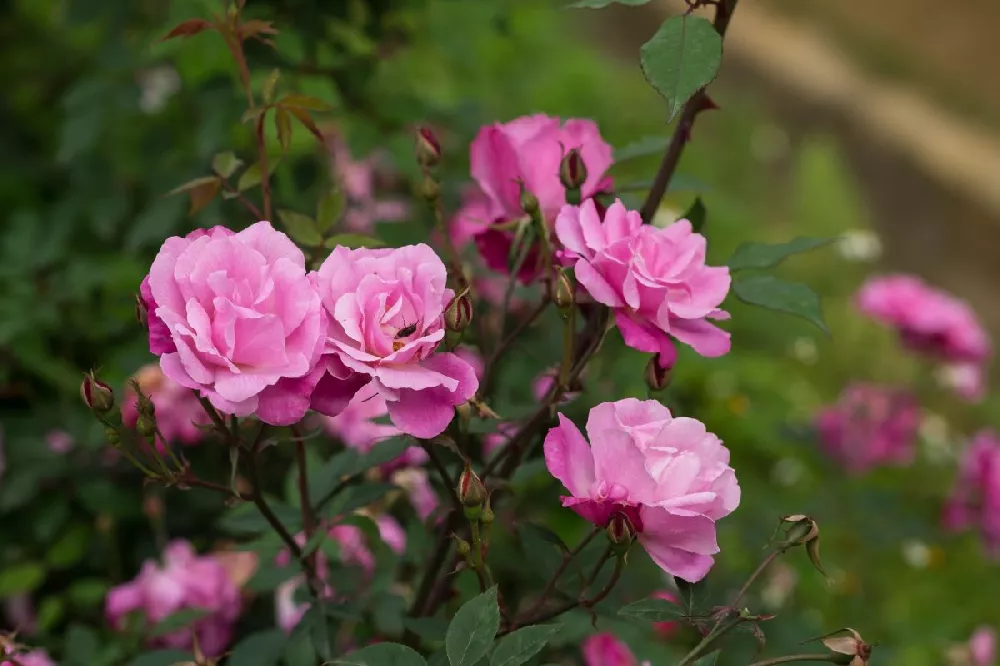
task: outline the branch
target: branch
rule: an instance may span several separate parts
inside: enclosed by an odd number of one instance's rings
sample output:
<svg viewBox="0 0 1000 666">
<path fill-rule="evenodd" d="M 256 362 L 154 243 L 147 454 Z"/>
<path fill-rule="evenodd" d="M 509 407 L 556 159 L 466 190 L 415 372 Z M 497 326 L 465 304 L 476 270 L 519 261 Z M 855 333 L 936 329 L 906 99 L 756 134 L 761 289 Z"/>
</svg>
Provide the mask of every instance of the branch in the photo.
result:
<svg viewBox="0 0 1000 666">
<path fill-rule="evenodd" d="M 546 293 L 533 311 L 520 321 L 510 333 L 500 341 L 486 362 L 482 380 L 480 394 L 485 397 L 489 394 L 498 362 L 522 333 L 535 322 L 552 301 Z"/>
<path fill-rule="evenodd" d="M 690 138 L 693 124 L 698 113 L 704 109 L 707 98 L 703 88 L 697 92 L 685 105 L 647 197 L 640 210 L 643 222 L 650 223 L 658 209 L 671 181 L 685 147 Z M 724 37 L 736 6 L 737 0 L 720 0 L 715 2 L 716 12 L 713 24 L 720 37 Z"/>
</svg>

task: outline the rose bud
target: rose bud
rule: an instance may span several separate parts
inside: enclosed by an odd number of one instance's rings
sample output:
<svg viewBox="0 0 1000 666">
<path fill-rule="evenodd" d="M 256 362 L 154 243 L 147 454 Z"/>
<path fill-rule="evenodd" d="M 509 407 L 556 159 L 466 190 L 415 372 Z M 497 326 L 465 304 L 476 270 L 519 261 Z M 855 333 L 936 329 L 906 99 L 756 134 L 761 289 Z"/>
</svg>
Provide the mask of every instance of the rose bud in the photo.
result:
<svg viewBox="0 0 1000 666">
<path fill-rule="evenodd" d="M 113 391 L 110 386 L 96 378 L 93 372 L 86 374 L 80 389 L 82 399 L 87 406 L 95 413 L 99 415 L 105 415 L 113 409 L 115 401 Z"/>
<path fill-rule="evenodd" d="M 439 163 L 441 155 L 441 148 L 439 142 L 433 131 L 426 127 L 419 127 L 416 133 L 415 146 L 415 155 L 419 165 L 425 167 L 434 167 Z"/>
<path fill-rule="evenodd" d="M 136 318 L 142 328 L 148 330 L 148 311 L 147 306 L 140 294 L 135 294 L 135 310 Z"/>
<path fill-rule="evenodd" d="M 665 367 L 661 366 L 661 355 L 658 353 L 651 357 L 646 367 L 645 374 L 645 380 L 650 391 L 657 392 L 665 389 L 670 383 L 672 368 L 671 366 Z"/>
<path fill-rule="evenodd" d="M 557 307 L 560 311 L 565 312 L 574 306 L 575 299 L 574 290 L 572 282 L 565 271 L 560 270 L 552 287 L 552 298 Z"/>
<path fill-rule="evenodd" d="M 587 178 L 587 169 L 579 150 L 574 148 L 569 151 L 563 158 L 561 162 L 559 174 L 561 183 L 566 189 L 573 190 L 579 190 L 583 185 Z"/>
<path fill-rule="evenodd" d="M 445 310 L 444 315 L 446 328 L 451 331 L 460 332 L 464 331 L 472 321 L 473 313 L 473 306 L 467 290 L 466 291 L 452 298 Z"/>
<path fill-rule="evenodd" d="M 458 497 L 465 507 L 481 509 L 488 496 L 487 490 L 479 477 L 472 468 L 471 463 L 467 461 L 465 467 L 460 477 L 457 489 Z"/>
</svg>

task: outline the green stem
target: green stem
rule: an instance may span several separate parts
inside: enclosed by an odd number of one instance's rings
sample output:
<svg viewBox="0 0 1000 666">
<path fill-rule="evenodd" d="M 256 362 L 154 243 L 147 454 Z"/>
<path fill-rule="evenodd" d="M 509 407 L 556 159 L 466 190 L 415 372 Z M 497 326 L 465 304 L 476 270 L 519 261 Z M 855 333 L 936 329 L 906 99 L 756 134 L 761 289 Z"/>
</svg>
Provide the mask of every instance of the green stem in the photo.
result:
<svg viewBox="0 0 1000 666">
<path fill-rule="evenodd" d="M 565 572 L 569 565 L 596 536 L 602 530 L 598 527 L 594 527 L 592 531 L 572 550 L 564 553 L 560 564 L 547 583 L 540 596 L 533 606 L 528 611 L 527 615 L 532 615 L 538 611 L 543 606 L 554 589 L 559 579 Z"/>
</svg>

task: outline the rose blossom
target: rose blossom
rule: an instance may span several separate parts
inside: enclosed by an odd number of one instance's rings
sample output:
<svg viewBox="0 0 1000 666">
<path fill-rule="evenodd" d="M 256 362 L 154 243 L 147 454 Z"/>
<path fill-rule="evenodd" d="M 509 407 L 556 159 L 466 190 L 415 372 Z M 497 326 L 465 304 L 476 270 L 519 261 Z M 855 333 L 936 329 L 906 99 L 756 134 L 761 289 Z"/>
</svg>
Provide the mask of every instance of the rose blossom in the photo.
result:
<svg viewBox="0 0 1000 666">
<path fill-rule="evenodd" d="M 671 337 L 694 348 L 701 356 L 714 357 L 726 354 L 730 348 L 730 334 L 709 323 L 708 319 L 726 319 L 729 315 L 718 308 L 729 291 L 730 277 L 727 267 L 710 267 L 705 264 L 706 240 L 701 234 L 693 233 L 690 221 L 680 220 L 662 229 L 643 224 L 639 212 L 627 210 L 619 200 L 608 209 L 602 221 L 593 202 L 588 200 L 581 206 L 565 206 L 556 221 L 556 235 L 565 248 L 564 259 L 574 266 L 577 281 L 597 301 L 614 309 L 616 323 L 627 345 L 641 351 L 659 353 L 662 367 L 671 367 L 677 355 Z"/>
<path fill-rule="evenodd" d="M 992 629 L 988 627 L 980 627 L 974 632 L 969 641 L 968 645 L 969 653 L 972 658 L 974 666 L 993 666 L 996 662 L 997 641 L 996 632 Z"/>
<path fill-rule="evenodd" d="M 958 386 L 960 395 L 969 399 L 978 399 L 982 393 L 982 378 L 991 353 L 991 344 L 988 335 L 969 304 L 941 290 L 929 286 L 916 276 L 906 275 L 891 275 L 869 279 L 859 290 L 856 300 L 861 311 L 877 321 L 891 326 L 897 330 L 904 345 L 911 349 L 940 359 L 957 367 L 962 376 Z"/>
<path fill-rule="evenodd" d="M 309 397 L 323 370 L 316 366 L 322 351 L 326 325 L 319 299 L 306 273 L 304 255 L 293 242 L 266 222 L 259 222 L 238 233 L 219 227 L 165 240 L 140 290 L 148 312 L 150 350 L 159 356 L 164 375 L 183 386 L 198 391 L 223 413 L 245 416 L 255 413 L 262 421 L 278 426 L 298 422 L 309 408 Z"/>
<path fill-rule="evenodd" d="M 851 472 L 862 472 L 881 464 L 906 464 L 912 459 L 921 413 L 915 398 L 909 393 L 856 382 L 845 389 L 835 405 L 824 408 L 818 413 L 815 422 L 819 437 L 827 452 Z"/>
<path fill-rule="evenodd" d="M 454 415 L 454 407 L 471 398 L 479 386 L 473 367 L 455 353 L 435 352 L 445 333 L 442 314 L 455 292 L 445 287 L 447 276 L 443 261 L 426 245 L 421 244 L 394 249 L 349 249 L 337 246 L 313 277 L 329 320 L 325 360 L 343 366 L 363 382 L 371 381 L 374 392 L 386 401 L 388 413 L 394 425 L 405 433 L 422 438 L 434 437 L 444 431 Z M 313 396 L 313 407 L 322 413 L 331 414 L 330 407 L 346 403 L 358 390 L 357 379 L 344 381 L 328 373 L 320 382 Z"/>
<path fill-rule="evenodd" d="M 612 180 L 604 175 L 613 162 L 612 148 L 601 137 L 596 124 L 590 120 L 570 119 L 563 124 L 559 118 L 539 114 L 521 117 L 507 123 L 490 125 L 482 128 L 470 147 L 470 170 L 481 191 L 469 194 L 451 226 L 454 243 L 460 247 L 472 239 L 488 266 L 495 271 L 508 273 L 508 259 L 514 239 L 514 231 L 497 226 L 527 218 L 521 206 L 521 185 L 538 199 L 541 212 L 550 225 L 566 200 L 566 193 L 559 176 L 560 164 L 565 154 L 575 148 L 579 150 L 588 174 L 580 192 L 583 199 L 588 199 L 600 192 L 610 190 Z M 526 283 L 536 278 L 541 268 L 537 251 L 532 250 L 517 276 Z"/>
<path fill-rule="evenodd" d="M 714 563 L 712 555 L 717 552 L 715 521 L 731 513 L 739 504 L 740 490 L 734 471 L 729 465 L 729 451 L 699 420 L 683 417 L 673 418 L 667 408 L 654 400 L 626 399 L 596 406 L 590 412 L 587 424 L 590 446 L 573 423 L 560 414 L 560 424 L 550 430 L 545 439 L 544 452 L 547 468 L 571 492 L 561 502 L 597 526 L 607 526 L 615 516 L 629 521 L 639 541 L 657 565 L 670 574 L 691 582 L 702 579 Z"/>
<path fill-rule="evenodd" d="M 949 530 L 960 530 L 976 525 L 980 530 L 988 552 L 995 557 L 1000 557 L 1000 441 L 992 431 L 981 431 L 975 436 L 963 455 L 959 466 L 958 477 L 951 496 L 946 503 L 944 513 L 944 523 Z"/>
<path fill-rule="evenodd" d="M 581 647 L 585 666 L 638 666 L 638 661 L 628 646 L 614 635 L 606 632 L 592 635 L 585 640 Z M 644 662 L 643 666 L 647 666 L 648 662 Z"/>
<path fill-rule="evenodd" d="M 195 394 L 189 389 L 168 378 L 158 365 L 147 365 L 140 369 L 134 378 L 143 394 L 149 397 L 154 406 L 157 426 L 167 442 L 190 444 L 198 442 L 204 436 L 204 430 L 198 426 L 211 426 L 211 421 Z M 126 427 L 134 428 L 138 419 L 137 396 L 130 383 L 126 389 L 126 396 L 121 409 L 123 423 Z"/>
<path fill-rule="evenodd" d="M 123 629 L 127 614 L 137 610 L 143 615 L 147 628 L 152 628 L 167 617 L 183 609 L 200 609 L 206 611 L 206 615 L 194 621 L 191 625 L 149 640 L 150 646 L 186 649 L 192 646 L 192 632 L 197 636 L 201 649 L 208 655 L 219 655 L 230 644 L 235 623 L 241 611 L 240 592 L 224 566 L 211 555 L 198 556 L 187 541 L 175 540 L 164 550 L 162 565 L 152 560 L 145 561 L 137 579 L 111 589 L 106 599 L 106 616 L 115 629 Z"/>
</svg>

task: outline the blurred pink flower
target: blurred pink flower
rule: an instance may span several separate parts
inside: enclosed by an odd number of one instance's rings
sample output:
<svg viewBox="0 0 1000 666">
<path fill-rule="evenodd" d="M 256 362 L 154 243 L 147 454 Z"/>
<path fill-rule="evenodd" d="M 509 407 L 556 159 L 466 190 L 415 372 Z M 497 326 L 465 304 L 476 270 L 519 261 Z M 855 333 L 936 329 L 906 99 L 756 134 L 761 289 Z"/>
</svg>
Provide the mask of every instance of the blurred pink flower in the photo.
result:
<svg viewBox="0 0 1000 666">
<path fill-rule="evenodd" d="M 317 366 L 326 336 L 326 321 L 316 291 L 306 274 L 304 253 L 286 236 L 263 220 L 236 234 L 222 227 L 193 232 L 184 238 L 174 237 L 165 240 L 141 288 L 148 319 L 151 352 L 160 355 L 160 366 L 167 377 L 189 389 L 196 389 L 223 413 L 244 416 L 252 414 L 271 425 L 287 425 L 299 421 L 309 408 L 310 394 L 325 369 Z"/>
<path fill-rule="evenodd" d="M 375 222 L 396 222 L 406 219 L 410 213 L 409 204 L 405 199 L 391 198 L 378 198 L 377 185 L 379 175 L 389 172 L 385 153 L 375 153 L 359 161 L 354 160 L 345 142 L 339 133 L 333 132 L 328 135 L 328 144 L 332 156 L 333 172 L 346 198 L 346 207 L 343 219 L 343 226 L 345 231 L 368 234 L 373 231 Z"/>
<path fill-rule="evenodd" d="M 719 308 L 730 289 L 729 268 L 706 266 L 706 240 L 701 234 L 693 233 L 690 221 L 680 220 L 662 229 L 643 224 L 639 212 L 627 210 L 619 200 L 611 205 L 602 220 L 592 200 L 580 206 L 564 206 L 556 222 L 556 235 L 565 248 L 564 259 L 575 268 L 576 279 L 594 300 L 613 308 L 617 325 L 626 344 L 637 350 L 659 354 L 662 368 L 672 367 L 677 355 L 671 337 L 690 346 L 702 356 L 715 357 L 726 354 L 730 348 L 730 334 L 709 323 L 709 319 L 726 319 L 729 315 Z"/>
<path fill-rule="evenodd" d="M 964 398 L 977 399 L 982 393 L 982 377 L 991 354 L 991 344 L 988 334 L 969 305 L 962 300 L 924 283 L 920 278 L 910 275 L 891 275 L 869 279 L 859 290 L 856 300 L 861 311 L 872 318 L 897 330 L 904 345 L 913 350 L 945 361 L 965 365 L 959 392 Z"/>
<path fill-rule="evenodd" d="M 45 650 L 38 649 L 20 653 L 15 655 L 13 651 L 8 646 L 4 646 L 4 654 L 14 660 L 7 660 L 0 661 L 0 666 L 57 666 L 56 662 L 52 659 Z"/>
<path fill-rule="evenodd" d="M 426 520 L 435 510 L 439 504 L 439 500 L 431 484 L 426 470 L 418 467 L 404 467 L 396 470 L 391 477 L 392 483 L 403 489 L 421 520 Z M 415 450 L 424 453 L 420 448 Z"/>
<path fill-rule="evenodd" d="M 158 365 L 153 364 L 142 367 L 134 376 L 142 392 L 150 398 L 154 406 L 157 425 L 164 438 L 170 443 L 192 444 L 201 440 L 204 435 L 204 430 L 201 426 L 211 426 L 211 420 L 193 391 L 168 378 Z M 138 420 L 137 397 L 132 387 L 128 385 L 121 409 L 123 424 L 130 428 L 134 428 Z"/>
<path fill-rule="evenodd" d="M 430 247 L 422 244 L 393 249 L 349 249 L 337 246 L 313 277 L 330 321 L 325 360 L 356 374 L 353 378 L 343 379 L 343 372 L 324 375 L 313 396 L 313 408 L 330 416 L 344 407 L 364 383 L 371 382 L 375 391 L 385 400 L 390 418 L 395 426 L 405 433 L 422 438 L 431 438 L 443 432 L 454 416 L 454 407 L 468 400 L 479 387 L 473 368 L 455 353 L 435 352 L 445 333 L 442 313 L 455 294 L 446 285 L 447 272 L 443 263 Z"/>
<path fill-rule="evenodd" d="M 902 391 L 856 382 L 845 389 L 836 403 L 819 411 L 815 420 L 820 440 L 829 455 L 838 460 L 848 471 L 861 472 L 883 464 L 906 464 L 912 460 L 915 441 L 921 418 L 921 411 L 914 396 Z"/>
<path fill-rule="evenodd" d="M 663 622 L 656 622 L 652 623 L 654 630 L 662 637 L 667 638 L 674 635 L 680 626 L 678 622 L 672 621 L 667 621 Z M 675 594 L 667 590 L 656 590 L 651 596 L 655 598 L 663 599 L 676 605 L 679 601 Z"/>
<path fill-rule="evenodd" d="M 976 526 L 980 531 L 987 550 L 992 557 L 1000 558 L 1000 440 L 993 431 L 984 430 L 977 434 L 963 454 L 958 471 L 958 476 L 951 495 L 945 504 L 944 523 L 949 530 L 961 530 Z"/>
<path fill-rule="evenodd" d="M 542 213 L 550 225 L 566 201 L 565 190 L 559 178 L 560 162 L 569 149 L 579 149 L 588 174 L 580 195 L 586 200 L 601 192 L 610 190 L 612 180 L 604 175 L 613 162 L 612 148 L 601 138 L 597 125 L 590 120 L 570 119 L 564 123 L 558 118 L 539 114 L 521 117 L 504 124 L 497 123 L 482 128 L 470 148 L 471 173 L 480 190 L 469 194 L 451 226 L 454 243 L 460 247 L 472 239 L 491 270 L 508 273 L 508 259 L 514 239 L 514 229 L 498 227 L 526 218 L 521 205 L 520 183 L 537 198 Z M 535 280 L 541 268 L 537 251 L 533 249 L 517 275 L 525 283 Z"/>
<path fill-rule="evenodd" d="M 136 611 L 143 617 L 146 627 L 151 629 L 168 616 L 185 609 L 202 609 L 208 613 L 189 626 L 148 640 L 149 646 L 185 649 L 192 647 L 192 631 L 197 635 L 201 649 L 208 655 L 220 655 L 232 640 L 234 625 L 241 611 L 240 592 L 220 562 L 213 555 L 198 556 L 187 541 L 177 540 L 170 543 L 164 552 L 162 565 L 152 560 L 145 561 L 137 579 L 111 589 L 106 598 L 106 615 L 111 625 L 118 630 L 124 628 L 126 615 Z"/>
<path fill-rule="evenodd" d="M 602 403 L 591 410 L 587 424 L 590 446 L 573 423 L 560 414 L 559 425 L 550 430 L 544 442 L 545 461 L 550 472 L 571 492 L 561 502 L 595 525 L 606 526 L 614 519 L 630 522 L 639 542 L 657 565 L 670 574 L 694 583 L 705 576 L 714 563 L 713 555 L 718 552 L 715 522 L 732 512 L 740 502 L 740 489 L 733 469 L 729 465 L 729 451 L 699 420 L 682 417 L 674 418 L 666 407 L 654 400 L 642 401 L 630 398 L 611 403 Z"/>
<path fill-rule="evenodd" d="M 3 612 L 8 626 L 27 634 L 33 634 L 37 627 L 37 617 L 32 597 L 25 593 L 18 593 L 7 597 L 3 601 Z"/>
<path fill-rule="evenodd" d="M 638 666 L 638 661 L 627 645 L 611 633 L 597 633 L 585 639 L 581 647 L 583 655 L 584 666 Z"/>
<path fill-rule="evenodd" d="M 45 435 L 46 445 L 51 452 L 58 455 L 64 455 L 70 452 L 75 446 L 75 442 L 71 434 L 65 430 L 57 429 L 51 429 Z"/>
<path fill-rule="evenodd" d="M 972 659 L 972 666 L 995 666 L 997 649 L 997 639 L 996 632 L 992 629 L 988 627 L 980 627 L 974 632 L 969 641 L 968 646 L 969 652 Z"/>
</svg>

